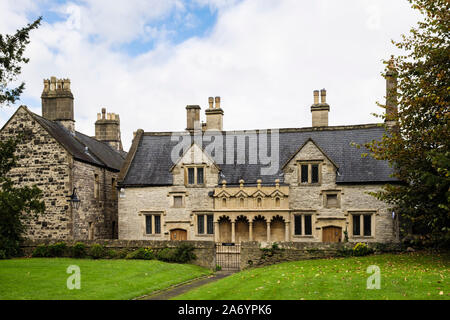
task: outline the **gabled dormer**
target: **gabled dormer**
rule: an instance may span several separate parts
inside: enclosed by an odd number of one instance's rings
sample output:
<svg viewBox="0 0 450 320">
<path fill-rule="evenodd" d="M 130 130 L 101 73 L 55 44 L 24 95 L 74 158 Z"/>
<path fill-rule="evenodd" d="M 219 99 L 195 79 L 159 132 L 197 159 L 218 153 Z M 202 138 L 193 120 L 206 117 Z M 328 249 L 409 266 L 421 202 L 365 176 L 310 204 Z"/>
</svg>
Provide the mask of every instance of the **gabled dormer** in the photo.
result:
<svg viewBox="0 0 450 320">
<path fill-rule="evenodd" d="M 328 154 L 327 155 L 313 139 L 309 138 L 292 156 L 283 166 L 282 169 L 285 175 L 285 183 L 292 185 L 305 186 L 319 186 L 323 184 L 334 184 L 336 181 L 336 175 L 338 167 Z"/>
<path fill-rule="evenodd" d="M 215 163 L 211 156 L 206 153 L 201 147 L 194 142 L 176 162 L 170 170 L 173 176 L 173 185 L 183 185 L 187 187 L 215 187 L 218 183 L 218 175 L 220 168 Z"/>
</svg>

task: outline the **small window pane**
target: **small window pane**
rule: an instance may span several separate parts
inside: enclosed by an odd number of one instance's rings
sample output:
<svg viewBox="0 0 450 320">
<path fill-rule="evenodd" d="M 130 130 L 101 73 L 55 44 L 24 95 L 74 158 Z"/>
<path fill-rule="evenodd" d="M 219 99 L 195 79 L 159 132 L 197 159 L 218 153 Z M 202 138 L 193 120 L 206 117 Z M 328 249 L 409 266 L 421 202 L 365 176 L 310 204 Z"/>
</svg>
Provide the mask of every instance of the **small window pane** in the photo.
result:
<svg viewBox="0 0 450 320">
<path fill-rule="evenodd" d="M 213 234 L 214 232 L 214 226 L 213 219 L 213 215 L 207 215 L 207 234 Z"/>
<path fill-rule="evenodd" d="M 146 234 L 151 234 L 152 232 L 152 217 L 151 215 L 147 215 L 145 216 L 146 220 Z"/>
<path fill-rule="evenodd" d="M 338 199 L 337 194 L 327 194 L 326 197 L 327 207 L 338 207 Z"/>
<path fill-rule="evenodd" d="M 353 215 L 353 235 L 360 235 L 360 215 Z"/>
<path fill-rule="evenodd" d="M 312 235 L 312 222 L 311 215 L 304 215 L 305 231 L 305 235 Z"/>
<path fill-rule="evenodd" d="M 196 183 L 194 181 L 194 168 L 188 168 L 188 184 L 192 184 Z"/>
<path fill-rule="evenodd" d="M 203 184 L 204 182 L 204 169 L 202 168 L 197 168 L 197 184 Z"/>
<path fill-rule="evenodd" d="M 364 224 L 364 236 L 371 236 L 371 215 L 365 215 L 363 216 L 364 218 L 363 222 Z"/>
<path fill-rule="evenodd" d="M 156 215 L 154 216 L 155 222 L 155 234 L 160 234 L 161 232 L 161 224 L 160 215 Z"/>
<path fill-rule="evenodd" d="M 295 235 L 301 235 L 302 233 L 301 228 L 302 230 L 301 217 L 300 215 L 295 215 L 295 222 L 294 220 L 295 226 L 295 232 L 294 230 Z"/>
<path fill-rule="evenodd" d="M 308 165 L 301 165 L 301 183 L 308 183 Z"/>
<path fill-rule="evenodd" d="M 311 183 L 318 183 L 319 181 L 319 165 L 315 164 L 317 165 L 312 165 L 312 172 Z"/>
<path fill-rule="evenodd" d="M 204 234 L 204 215 L 197 215 L 198 234 Z"/>
<path fill-rule="evenodd" d="M 182 204 L 183 201 L 182 196 L 174 196 L 174 207 L 175 207 L 179 208 L 183 206 L 183 202 Z"/>
</svg>

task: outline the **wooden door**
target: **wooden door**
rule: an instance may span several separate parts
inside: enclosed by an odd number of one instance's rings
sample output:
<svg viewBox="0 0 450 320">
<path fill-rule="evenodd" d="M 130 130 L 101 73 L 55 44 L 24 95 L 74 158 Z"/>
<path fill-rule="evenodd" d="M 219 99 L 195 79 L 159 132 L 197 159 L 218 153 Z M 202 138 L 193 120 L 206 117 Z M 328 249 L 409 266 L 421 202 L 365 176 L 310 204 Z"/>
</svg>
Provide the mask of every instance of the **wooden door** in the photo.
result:
<svg viewBox="0 0 450 320">
<path fill-rule="evenodd" d="M 342 230 L 342 228 L 338 227 L 330 226 L 328 227 L 324 227 L 322 230 L 322 241 L 325 242 L 341 242 Z"/>
<path fill-rule="evenodd" d="M 175 229 L 170 231 L 170 239 L 176 241 L 187 240 L 187 231 L 182 229 Z"/>
</svg>

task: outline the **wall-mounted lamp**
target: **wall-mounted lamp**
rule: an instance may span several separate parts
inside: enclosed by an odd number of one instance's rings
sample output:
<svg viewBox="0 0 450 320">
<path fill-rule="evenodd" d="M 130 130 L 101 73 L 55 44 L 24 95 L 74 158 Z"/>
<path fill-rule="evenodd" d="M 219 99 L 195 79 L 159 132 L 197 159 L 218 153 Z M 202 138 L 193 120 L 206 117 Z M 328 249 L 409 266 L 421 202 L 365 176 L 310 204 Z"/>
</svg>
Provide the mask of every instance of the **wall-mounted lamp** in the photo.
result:
<svg viewBox="0 0 450 320">
<path fill-rule="evenodd" d="M 79 198 L 78 197 L 76 190 L 76 186 L 75 188 L 74 186 L 72 195 L 66 197 L 70 198 L 66 201 L 71 202 L 73 208 L 78 209 L 80 205 L 81 202 Z"/>
</svg>

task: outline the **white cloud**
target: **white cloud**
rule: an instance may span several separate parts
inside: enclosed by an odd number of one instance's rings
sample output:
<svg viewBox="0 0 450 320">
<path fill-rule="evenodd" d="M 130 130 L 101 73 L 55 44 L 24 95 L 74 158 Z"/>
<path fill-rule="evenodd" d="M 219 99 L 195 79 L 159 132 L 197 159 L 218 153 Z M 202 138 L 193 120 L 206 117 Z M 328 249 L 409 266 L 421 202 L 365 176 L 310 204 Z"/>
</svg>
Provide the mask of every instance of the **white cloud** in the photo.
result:
<svg viewBox="0 0 450 320">
<path fill-rule="evenodd" d="M 188 15 L 189 8 L 180 1 L 135 1 L 132 5 L 127 1 L 115 2 L 115 6 L 110 6 L 108 1 L 81 1 L 81 27 L 77 29 L 73 14 L 66 17 L 74 23 L 65 21 L 51 24 L 44 23 L 33 35 L 27 54 L 32 60 L 24 67 L 22 77 L 28 85 L 24 97 L 39 99 L 42 88 L 42 79 L 53 75 L 71 79 L 75 99 L 76 127 L 80 131 L 93 136 L 96 115 L 104 105 L 109 112 L 120 113 L 124 146 L 130 147 L 133 131 L 142 128 L 147 131 L 162 131 L 181 130 L 185 128 L 185 105 L 200 104 L 205 109 L 208 96 L 222 96 L 225 129 L 244 129 L 311 126 L 310 108 L 313 89 L 327 88 L 330 108 L 330 125 L 377 122 L 369 113 L 379 111 L 375 104 L 377 100 L 383 100 L 385 83 L 379 73 L 384 69 L 381 60 L 396 52 L 390 41 L 408 31 L 417 18 L 406 2 L 383 0 L 358 0 L 338 1 L 332 0 L 306 1 L 290 0 L 278 1 L 258 0 L 232 1 L 195 0 L 218 11 L 218 21 L 213 30 L 205 37 L 195 37 L 176 45 L 166 41 L 161 28 L 149 26 L 150 21 L 163 21 L 172 10 Z M 146 35 L 158 40 L 155 49 L 135 57 L 111 49 L 111 44 L 127 42 Z M 6 25 L 20 27 L 25 21 L 25 13 L 0 4 L 0 34 Z M 367 24 L 375 2 L 378 9 L 376 24 Z M 99 41 L 88 41 L 91 35 L 98 35 Z M 40 112 L 40 106 L 36 104 L 34 111 Z M 34 10 L 28 0 L 29 10 Z"/>
</svg>

